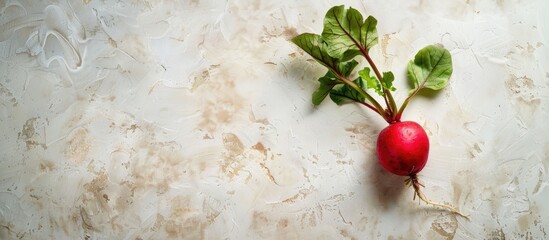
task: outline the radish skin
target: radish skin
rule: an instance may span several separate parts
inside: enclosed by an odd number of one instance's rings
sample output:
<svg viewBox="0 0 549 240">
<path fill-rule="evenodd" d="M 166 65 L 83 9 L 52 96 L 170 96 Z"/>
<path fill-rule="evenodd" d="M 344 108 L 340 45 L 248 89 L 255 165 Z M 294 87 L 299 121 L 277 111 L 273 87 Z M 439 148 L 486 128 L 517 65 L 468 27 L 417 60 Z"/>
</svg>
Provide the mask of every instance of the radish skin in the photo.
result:
<svg viewBox="0 0 549 240">
<path fill-rule="evenodd" d="M 425 131 L 418 123 L 411 121 L 404 121 L 391 124 L 380 132 L 377 141 L 377 153 L 380 164 L 388 171 L 394 174 L 402 176 L 408 176 L 420 172 L 427 163 L 429 148 L 429 141 Z"/>
</svg>

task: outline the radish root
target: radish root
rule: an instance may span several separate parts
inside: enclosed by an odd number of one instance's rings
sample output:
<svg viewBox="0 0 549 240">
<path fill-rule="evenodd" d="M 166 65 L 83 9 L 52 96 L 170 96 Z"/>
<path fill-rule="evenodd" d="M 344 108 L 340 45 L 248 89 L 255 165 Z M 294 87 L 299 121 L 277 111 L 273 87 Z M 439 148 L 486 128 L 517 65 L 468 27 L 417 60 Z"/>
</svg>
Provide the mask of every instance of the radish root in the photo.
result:
<svg viewBox="0 0 549 240">
<path fill-rule="evenodd" d="M 416 174 L 412 174 L 409 178 L 405 180 L 406 185 L 408 186 L 412 186 L 415 190 L 414 195 L 414 201 L 416 196 L 418 196 L 420 200 L 421 200 L 428 204 L 444 208 L 469 220 L 469 216 L 465 215 L 455 208 L 449 205 L 432 201 L 426 198 L 424 194 L 421 192 L 420 188 L 425 186 L 424 185 L 420 183 L 418 179 Z"/>
</svg>

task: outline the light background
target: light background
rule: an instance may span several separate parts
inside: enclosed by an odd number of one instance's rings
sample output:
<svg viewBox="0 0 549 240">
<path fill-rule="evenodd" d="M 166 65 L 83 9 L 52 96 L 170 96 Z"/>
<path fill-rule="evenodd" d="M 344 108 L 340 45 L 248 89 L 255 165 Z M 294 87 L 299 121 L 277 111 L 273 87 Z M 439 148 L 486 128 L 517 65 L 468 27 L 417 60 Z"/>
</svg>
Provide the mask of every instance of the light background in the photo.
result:
<svg viewBox="0 0 549 240">
<path fill-rule="evenodd" d="M 291 1 L 221 1 L 217 0 L 171 1 L 36 1 L 5 0 L 0 3 L 0 239 L 446 239 L 549 239 L 549 128 L 547 124 L 549 97 L 549 1 L 536 0 Z M 339 107 L 329 101 L 313 108 L 310 98 L 324 69 L 287 40 L 302 32 L 321 32 L 324 13 L 332 6 L 344 3 L 378 19 L 379 44 L 371 50 L 380 70 L 395 72 L 398 103 L 406 97 L 405 65 L 422 46 L 440 43 L 453 54 L 454 73 L 447 88 L 440 93 L 416 97 L 405 113 L 404 119 L 417 121 L 427 129 L 431 143 L 430 161 L 420 175 L 426 195 L 432 200 L 450 203 L 471 216 L 471 222 L 413 200 L 413 192 L 404 186 L 402 178 L 389 174 L 379 167 L 373 151 L 377 134 L 386 124 L 369 110 L 353 105 Z"/>
</svg>

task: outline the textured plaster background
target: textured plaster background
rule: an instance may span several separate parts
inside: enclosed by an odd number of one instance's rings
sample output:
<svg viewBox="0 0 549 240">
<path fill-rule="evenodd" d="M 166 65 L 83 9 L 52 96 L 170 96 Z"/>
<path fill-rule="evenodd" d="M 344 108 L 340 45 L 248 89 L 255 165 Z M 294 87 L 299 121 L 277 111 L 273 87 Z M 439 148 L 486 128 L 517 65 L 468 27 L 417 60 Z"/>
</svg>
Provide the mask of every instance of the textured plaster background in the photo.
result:
<svg viewBox="0 0 549 240">
<path fill-rule="evenodd" d="M 544 0 L 358 1 L 239 1 L 200 0 L 186 1 L 118 1 L 98 0 L 66 1 L 2 0 L 0 6 L 0 239 L 442 239 L 545 239 L 549 230 L 549 112 L 549 2 Z M 410 105 L 403 119 L 418 121 L 427 129 L 431 143 L 430 161 L 420 175 L 428 198 L 454 205 L 472 217 L 470 221 L 412 200 L 413 192 L 404 186 L 403 178 L 391 175 L 379 167 L 373 151 L 376 135 L 386 124 L 366 109 L 352 105 L 339 107 L 328 101 L 314 108 L 309 98 L 325 70 L 287 40 L 301 32 L 321 32 L 324 13 L 332 6 L 344 3 L 378 19 L 379 44 L 371 51 L 381 70 L 395 72 L 398 102 L 406 97 L 405 65 L 422 46 L 440 43 L 453 54 L 454 73 L 448 87 L 440 93 L 417 97 Z"/>
</svg>

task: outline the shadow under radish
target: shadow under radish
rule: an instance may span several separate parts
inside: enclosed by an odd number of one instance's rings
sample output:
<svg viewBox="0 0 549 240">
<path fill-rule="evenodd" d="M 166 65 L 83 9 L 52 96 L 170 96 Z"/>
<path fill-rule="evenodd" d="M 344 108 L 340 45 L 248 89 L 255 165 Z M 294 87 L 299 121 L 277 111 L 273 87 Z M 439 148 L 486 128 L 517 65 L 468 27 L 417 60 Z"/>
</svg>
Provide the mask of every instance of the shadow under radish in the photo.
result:
<svg viewBox="0 0 549 240">
<path fill-rule="evenodd" d="M 404 183 L 405 177 L 395 175 L 387 171 L 379 164 L 377 156 L 374 149 L 365 161 L 363 166 L 369 183 L 373 184 L 373 188 L 377 197 L 378 202 L 376 204 L 380 206 L 384 209 L 390 209 L 397 205 L 401 195 L 407 188 Z"/>
</svg>

